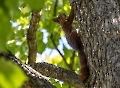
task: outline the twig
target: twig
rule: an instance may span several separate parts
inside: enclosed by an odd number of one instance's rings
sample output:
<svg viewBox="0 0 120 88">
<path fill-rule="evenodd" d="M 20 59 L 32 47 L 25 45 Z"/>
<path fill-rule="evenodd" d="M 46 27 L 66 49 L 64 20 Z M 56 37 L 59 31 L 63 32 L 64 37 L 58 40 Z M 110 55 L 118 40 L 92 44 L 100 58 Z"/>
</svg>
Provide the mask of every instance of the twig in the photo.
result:
<svg viewBox="0 0 120 88">
<path fill-rule="evenodd" d="M 70 64 L 70 68 L 71 66 L 70 70 L 73 70 L 74 60 L 75 54 L 75 50 L 74 50 L 71 57 Z"/>
<path fill-rule="evenodd" d="M 54 11 L 53 9 L 54 13 L 53 11 L 53 16 L 57 16 L 56 15 L 57 8 L 58 0 L 56 0 L 54 7 Z"/>
<path fill-rule="evenodd" d="M 74 50 L 72 54 L 70 62 L 69 67 L 70 70 L 74 71 L 73 68 L 74 61 L 75 53 L 77 51 Z M 63 40 L 61 39 L 63 46 L 65 47 Z"/>
<path fill-rule="evenodd" d="M 68 67 L 69 69 L 70 67 L 70 66 L 67 62 L 65 58 L 57 47 L 57 44 L 56 46 L 55 42 L 53 38 L 53 34 L 51 34 L 50 38 L 55 48 L 61 56 L 63 59 L 65 63 Z"/>
</svg>

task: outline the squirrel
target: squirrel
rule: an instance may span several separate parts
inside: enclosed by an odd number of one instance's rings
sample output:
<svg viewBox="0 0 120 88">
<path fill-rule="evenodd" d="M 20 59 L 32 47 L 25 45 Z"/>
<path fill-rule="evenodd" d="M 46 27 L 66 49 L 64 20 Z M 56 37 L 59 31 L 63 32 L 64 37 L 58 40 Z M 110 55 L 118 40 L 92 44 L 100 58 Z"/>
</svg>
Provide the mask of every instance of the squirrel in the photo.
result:
<svg viewBox="0 0 120 88">
<path fill-rule="evenodd" d="M 61 25 L 62 28 L 64 32 L 68 43 L 73 49 L 77 51 L 79 56 L 80 62 L 80 71 L 79 75 L 81 80 L 84 81 L 86 81 L 88 79 L 89 75 L 89 68 L 87 64 L 87 58 L 84 52 L 84 48 L 82 42 L 80 38 L 80 34 L 78 33 L 77 32 L 73 26 L 72 28 L 72 24 L 74 19 L 74 12 L 73 5 L 74 3 L 71 4 L 71 9 L 69 17 L 68 15 L 67 17 L 65 13 L 61 13 L 58 17 L 53 19 L 54 22 L 56 22 Z"/>
</svg>

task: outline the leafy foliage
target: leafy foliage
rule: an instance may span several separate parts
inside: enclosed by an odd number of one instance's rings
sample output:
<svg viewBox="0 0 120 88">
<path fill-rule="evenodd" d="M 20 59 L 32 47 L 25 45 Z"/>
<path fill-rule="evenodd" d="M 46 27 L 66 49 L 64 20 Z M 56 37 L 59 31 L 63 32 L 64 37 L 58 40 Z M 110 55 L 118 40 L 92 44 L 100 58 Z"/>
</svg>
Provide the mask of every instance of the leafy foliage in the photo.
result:
<svg viewBox="0 0 120 88">
<path fill-rule="evenodd" d="M 0 20 L 1 18 L 0 25 L 0 52 L 6 51 L 9 50 L 22 60 L 25 61 L 27 60 L 28 47 L 27 45 L 26 38 L 27 30 L 29 27 L 30 20 L 31 18 L 31 14 L 33 10 L 37 10 L 41 9 L 41 16 L 40 20 L 36 34 L 37 42 L 37 46 L 38 54 L 40 55 L 44 53 L 45 52 L 47 52 L 48 55 L 50 55 L 50 52 L 55 51 L 57 52 L 56 48 L 51 39 L 51 35 L 53 36 L 52 38 L 60 52 L 62 53 L 66 60 L 69 65 L 71 64 L 70 62 L 71 60 L 73 50 L 68 50 L 66 42 L 61 39 L 64 35 L 64 34 L 60 26 L 53 22 L 52 19 L 60 13 L 66 12 L 64 13 L 69 14 L 70 8 L 70 6 L 68 0 L 58 0 L 58 2 L 56 8 L 55 5 L 57 0 L 11 0 L 13 1 L 7 0 L 2 0 L 0 4 Z M 13 65 L 13 63 L 0 59 L 0 70 L 1 68 L 0 75 L 0 84 L 4 84 L 2 85 L 0 85 L 1 88 L 16 88 L 20 86 L 26 78 L 20 69 L 15 65 Z M 63 58 L 57 53 L 55 54 L 57 55 L 49 56 L 51 58 L 46 58 L 47 60 L 48 61 L 54 64 L 57 64 L 65 68 L 71 69 L 65 65 Z M 74 59 L 72 64 L 76 64 L 77 63 L 76 56 L 77 56 L 75 53 L 75 55 L 72 59 Z M 17 82 L 14 82 L 14 80 L 16 80 L 16 74 L 19 74 L 19 77 L 21 77 L 21 79 L 17 80 Z M 79 65 L 70 65 L 74 67 L 71 68 L 77 69 L 77 66 Z M 54 84 L 58 87 L 60 87 L 60 83 Z M 66 84 L 65 83 L 62 87 L 66 88 Z M 10 69 L 6 68 L 7 65 L 8 67 L 9 65 Z M 6 77 L 9 77 L 9 80 L 6 79 Z M 48 53 L 48 48 L 51 51 L 49 52 Z M 11 68 L 11 71 L 7 71 L 10 70 Z"/>
<path fill-rule="evenodd" d="M 2 57 L 0 60 L 0 70 L 1 68 L 0 73 L 0 88 L 17 88 L 21 86 L 21 85 L 27 78 L 24 72 L 16 65 L 9 61 L 5 61 L 4 57 L 3 59 Z"/>
</svg>

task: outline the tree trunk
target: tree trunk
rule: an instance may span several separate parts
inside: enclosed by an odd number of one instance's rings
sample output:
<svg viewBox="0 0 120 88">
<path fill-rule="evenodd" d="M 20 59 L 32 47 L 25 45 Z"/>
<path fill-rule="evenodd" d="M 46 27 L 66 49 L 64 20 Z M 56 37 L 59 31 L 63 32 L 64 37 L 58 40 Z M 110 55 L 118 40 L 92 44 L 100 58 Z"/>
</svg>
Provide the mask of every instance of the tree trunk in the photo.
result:
<svg viewBox="0 0 120 88">
<path fill-rule="evenodd" d="M 69 0 L 72 1 L 70 2 L 75 1 L 74 10 L 75 8 L 75 17 L 78 22 L 80 34 L 81 34 L 82 40 L 84 46 L 84 50 L 87 56 L 89 68 L 90 68 L 90 76 L 87 83 L 88 84 L 87 87 L 90 88 L 120 88 L 120 23 L 119 8 L 120 3 L 119 0 Z"/>
</svg>

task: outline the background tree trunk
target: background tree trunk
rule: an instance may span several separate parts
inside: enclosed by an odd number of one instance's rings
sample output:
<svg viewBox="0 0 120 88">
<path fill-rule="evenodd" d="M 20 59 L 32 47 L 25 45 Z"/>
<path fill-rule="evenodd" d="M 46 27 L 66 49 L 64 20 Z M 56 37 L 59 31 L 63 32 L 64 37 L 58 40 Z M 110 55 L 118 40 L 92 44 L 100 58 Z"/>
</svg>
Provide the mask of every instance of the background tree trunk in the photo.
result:
<svg viewBox="0 0 120 88">
<path fill-rule="evenodd" d="M 78 21 L 79 29 L 82 39 L 82 41 L 84 45 L 84 50 L 88 58 L 88 63 L 90 70 L 90 77 L 88 81 L 88 87 L 91 88 L 120 88 L 120 23 L 119 8 L 120 2 L 117 0 L 74 0 L 75 2 L 75 5 L 74 5 L 76 20 Z M 72 2 L 73 0 L 69 0 Z"/>
</svg>

